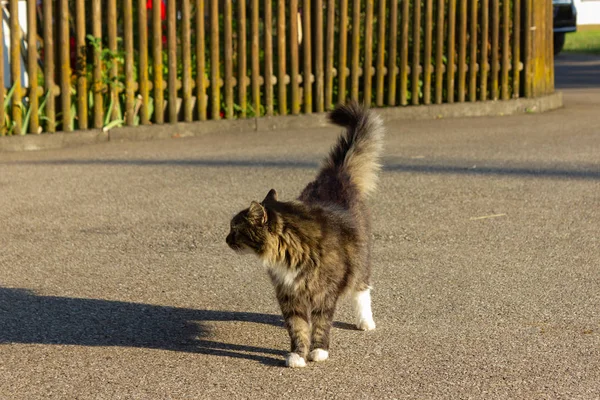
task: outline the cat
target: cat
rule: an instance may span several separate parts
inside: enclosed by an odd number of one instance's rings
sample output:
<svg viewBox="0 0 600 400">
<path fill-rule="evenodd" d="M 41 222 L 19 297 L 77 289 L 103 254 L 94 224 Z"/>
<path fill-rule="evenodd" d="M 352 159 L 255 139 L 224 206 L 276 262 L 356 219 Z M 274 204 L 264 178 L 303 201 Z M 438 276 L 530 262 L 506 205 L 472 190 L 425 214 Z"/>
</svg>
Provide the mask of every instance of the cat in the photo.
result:
<svg viewBox="0 0 600 400">
<path fill-rule="evenodd" d="M 354 102 L 336 107 L 328 116 L 329 121 L 346 129 L 325 160 L 315 180 L 306 186 L 296 201 L 279 202 L 276 190 L 271 189 L 262 202 L 252 201 L 248 208 L 238 213 L 231 221 L 231 229 L 225 241 L 237 253 L 253 253 L 263 261 L 273 284 L 291 342 L 291 351 L 285 358 L 287 367 L 305 367 L 307 360 L 318 362 L 329 358 L 329 337 L 337 301 L 342 294 L 350 291 L 356 315 L 356 327 L 361 330 L 375 330 L 371 307 L 370 283 L 371 263 L 371 224 L 366 199 L 375 189 L 384 132 L 382 120 L 372 111 Z"/>
</svg>

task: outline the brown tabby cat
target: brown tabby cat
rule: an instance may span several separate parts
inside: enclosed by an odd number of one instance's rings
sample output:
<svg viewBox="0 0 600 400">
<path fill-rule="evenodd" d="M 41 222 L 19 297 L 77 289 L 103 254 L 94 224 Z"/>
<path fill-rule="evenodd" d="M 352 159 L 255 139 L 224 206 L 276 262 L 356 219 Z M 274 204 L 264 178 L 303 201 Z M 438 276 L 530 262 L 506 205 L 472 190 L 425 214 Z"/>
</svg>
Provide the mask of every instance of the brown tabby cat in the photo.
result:
<svg viewBox="0 0 600 400">
<path fill-rule="evenodd" d="M 288 367 L 305 367 L 307 358 L 312 361 L 323 361 L 329 357 L 329 335 L 338 298 L 347 291 L 351 291 L 356 315 L 356 327 L 362 330 L 371 330 L 376 327 L 372 317 L 370 291 L 371 247 L 370 218 L 365 199 L 375 188 L 384 131 L 380 118 L 365 108 L 355 103 L 339 106 L 329 114 L 330 121 L 347 129 L 332 149 L 315 180 L 308 184 L 296 201 L 284 202 L 278 201 L 276 191 L 272 189 L 261 203 L 253 201 L 249 207 L 238 214 L 231 220 L 231 230 L 226 239 L 227 244 L 234 250 L 241 253 L 250 252 L 256 254 L 265 264 L 273 284 L 291 341 L 291 351 L 285 359 Z"/>
</svg>

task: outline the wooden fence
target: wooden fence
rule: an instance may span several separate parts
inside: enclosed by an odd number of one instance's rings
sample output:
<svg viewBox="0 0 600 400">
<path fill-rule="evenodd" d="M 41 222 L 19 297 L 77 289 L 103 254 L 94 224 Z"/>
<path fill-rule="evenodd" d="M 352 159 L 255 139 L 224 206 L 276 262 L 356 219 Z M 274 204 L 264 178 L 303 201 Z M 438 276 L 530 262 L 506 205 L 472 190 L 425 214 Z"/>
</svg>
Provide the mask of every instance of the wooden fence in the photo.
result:
<svg viewBox="0 0 600 400">
<path fill-rule="evenodd" d="M 553 91 L 552 0 L 234 0 L 152 0 L 113 0 L 2 0 L 2 12 L 6 27 L 0 36 L 10 50 L 9 72 L 0 61 L 0 76 L 10 75 L 10 85 L 0 86 L 2 134 L 36 133 L 132 125 L 162 124 L 168 122 L 322 112 L 350 98 L 380 107 L 494 100 L 544 95 Z M 26 2 L 26 27 L 18 21 Z M 28 75 L 28 87 L 23 88 L 23 71 Z"/>
</svg>

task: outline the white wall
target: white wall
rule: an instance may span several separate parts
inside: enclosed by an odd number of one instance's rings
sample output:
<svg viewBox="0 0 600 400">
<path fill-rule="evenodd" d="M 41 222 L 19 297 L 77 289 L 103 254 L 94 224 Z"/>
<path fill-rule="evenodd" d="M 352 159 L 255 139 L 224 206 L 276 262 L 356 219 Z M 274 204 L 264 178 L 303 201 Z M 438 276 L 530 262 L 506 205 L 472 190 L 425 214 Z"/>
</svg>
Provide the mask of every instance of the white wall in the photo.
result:
<svg viewBox="0 0 600 400">
<path fill-rule="evenodd" d="M 577 19 L 577 25 L 596 24 L 600 24 L 600 0 L 574 0 L 574 2 L 578 12 Z"/>
</svg>

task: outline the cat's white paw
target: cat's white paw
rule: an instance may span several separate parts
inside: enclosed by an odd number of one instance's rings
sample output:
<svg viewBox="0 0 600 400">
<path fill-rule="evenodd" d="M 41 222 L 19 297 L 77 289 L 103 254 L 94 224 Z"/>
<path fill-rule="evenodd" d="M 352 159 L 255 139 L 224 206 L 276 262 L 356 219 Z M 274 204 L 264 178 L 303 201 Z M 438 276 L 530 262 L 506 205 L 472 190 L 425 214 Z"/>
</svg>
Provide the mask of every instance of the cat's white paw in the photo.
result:
<svg viewBox="0 0 600 400">
<path fill-rule="evenodd" d="M 357 329 L 364 331 L 370 331 L 375 329 L 376 325 L 373 319 L 371 318 L 369 319 L 359 319 L 356 324 Z"/>
<path fill-rule="evenodd" d="M 305 359 L 298 354 L 296 353 L 288 353 L 285 360 L 287 367 L 296 368 L 306 367 L 306 363 Z"/>
<path fill-rule="evenodd" d="M 317 348 L 310 352 L 309 356 L 309 360 L 316 362 L 324 361 L 328 359 L 329 355 L 328 351 L 323 349 Z"/>
</svg>

